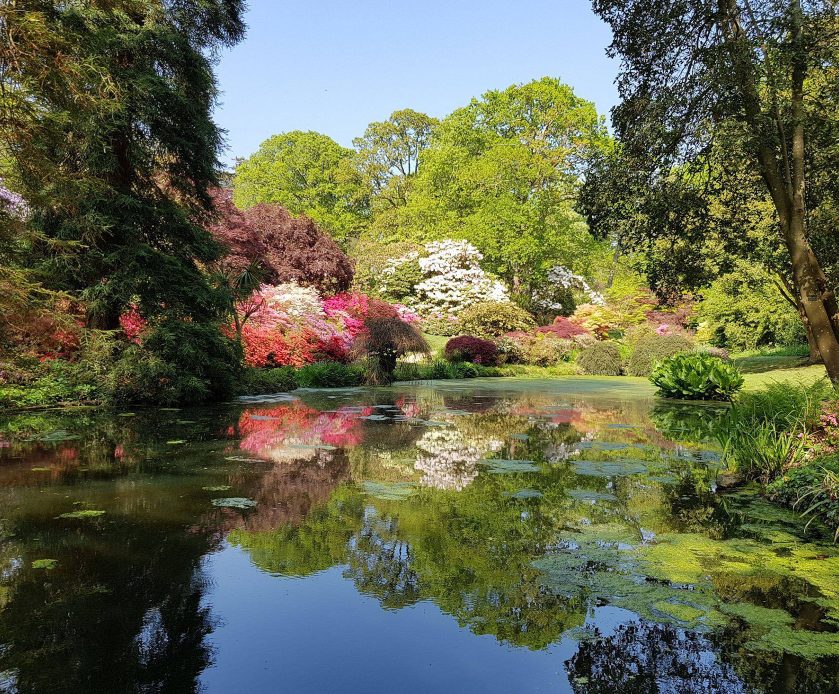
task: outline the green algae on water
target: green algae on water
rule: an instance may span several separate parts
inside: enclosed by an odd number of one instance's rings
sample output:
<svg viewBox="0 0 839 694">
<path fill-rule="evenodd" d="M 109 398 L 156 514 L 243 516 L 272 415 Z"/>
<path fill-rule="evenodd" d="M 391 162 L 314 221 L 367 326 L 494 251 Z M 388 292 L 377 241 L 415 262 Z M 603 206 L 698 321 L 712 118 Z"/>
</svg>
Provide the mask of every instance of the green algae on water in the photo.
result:
<svg viewBox="0 0 839 694">
<path fill-rule="evenodd" d="M 85 509 L 61 514 L 57 518 L 72 519 L 88 519 L 97 518 L 103 516 L 106 512 L 102 510 Z"/>
<path fill-rule="evenodd" d="M 53 559 L 38 559 L 32 561 L 31 565 L 33 569 L 39 569 L 50 570 L 54 569 L 57 565 L 57 560 Z"/>
<path fill-rule="evenodd" d="M 406 482 L 389 482 L 365 481 L 362 485 L 364 492 L 373 497 L 384 500 L 397 501 L 405 499 L 411 496 L 416 492 L 416 488 L 413 484 Z"/>
</svg>

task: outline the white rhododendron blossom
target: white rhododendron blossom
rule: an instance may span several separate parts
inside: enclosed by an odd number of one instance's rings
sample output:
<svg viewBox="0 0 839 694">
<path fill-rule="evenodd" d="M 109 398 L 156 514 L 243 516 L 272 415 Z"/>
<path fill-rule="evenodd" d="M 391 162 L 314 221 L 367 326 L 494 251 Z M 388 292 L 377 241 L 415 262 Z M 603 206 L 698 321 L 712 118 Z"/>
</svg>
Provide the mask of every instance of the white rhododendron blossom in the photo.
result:
<svg viewBox="0 0 839 694">
<path fill-rule="evenodd" d="M 579 292 L 586 296 L 589 304 L 600 306 L 605 305 L 605 296 L 591 288 L 587 280 L 582 276 L 574 273 L 569 269 L 563 266 L 555 266 L 547 272 L 547 279 L 544 287 L 533 292 L 532 298 L 535 305 L 546 311 L 557 311 L 563 309 L 563 304 L 556 300 L 556 289 Z"/>
<path fill-rule="evenodd" d="M 301 286 L 294 282 L 287 282 L 275 286 L 263 285 L 259 291 L 269 309 L 285 314 L 294 319 L 300 319 L 308 317 L 321 318 L 325 316 L 319 294 L 315 288 Z"/>
<path fill-rule="evenodd" d="M 423 486 L 438 489 L 461 491 L 472 483 L 478 474 L 478 462 L 489 453 L 499 450 L 503 445 L 503 441 L 495 438 L 477 441 L 454 428 L 430 429 L 415 443 L 420 452 L 414 465 L 415 469 L 423 473 L 419 483 Z"/>
<path fill-rule="evenodd" d="M 468 241 L 443 240 L 426 244 L 425 249 L 427 255 L 423 256 L 417 252 L 412 252 L 389 262 L 383 273 L 385 277 L 394 275 L 403 264 L 417 261 L 424 278 L 414 286 L 414 295 L 411 299 L 411 307 L 424 317 L 443 317 L 455 315 L 473 303 L 484 302 L 509 302 L 509 293 L 503 283 L 487 274 L 479 265 L 484 256 Z"/>
</svg>

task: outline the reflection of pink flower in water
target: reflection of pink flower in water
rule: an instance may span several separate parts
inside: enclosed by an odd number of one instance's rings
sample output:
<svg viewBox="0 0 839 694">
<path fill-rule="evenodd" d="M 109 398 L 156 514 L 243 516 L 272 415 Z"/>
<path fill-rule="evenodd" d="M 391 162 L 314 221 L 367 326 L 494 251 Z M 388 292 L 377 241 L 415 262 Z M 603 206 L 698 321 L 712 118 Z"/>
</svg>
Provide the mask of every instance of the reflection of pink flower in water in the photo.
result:
<svg viewBox="0 0 839 694">
<path fill-rule="evenodd" d="M 240 449 L 261 457 L 286 459 L 311 456 L 312 450 L 305 447 L 323 446 L 348 447 L 360 445 L 363 435 L 360 417 L 372 414 L 372 408 L 343 408 L 336 411 L 324 412 L 311 408 L 299 402 L 293 402 L 266 408 L 249 409 L 242 413 L 239 422 L 239 430 L 242 437 L 239 443 Z"/>
</svg>

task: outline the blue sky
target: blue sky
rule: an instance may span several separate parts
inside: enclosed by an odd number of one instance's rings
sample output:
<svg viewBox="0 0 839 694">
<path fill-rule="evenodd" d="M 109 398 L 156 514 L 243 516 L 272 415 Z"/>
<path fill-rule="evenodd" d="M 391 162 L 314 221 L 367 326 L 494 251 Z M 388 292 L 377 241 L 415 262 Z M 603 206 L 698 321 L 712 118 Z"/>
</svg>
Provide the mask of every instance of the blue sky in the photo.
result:
<svg viewBox="0 0 839 694">
<path fill-rule="evenodd" d="M 613 84 L 618 66 L 604 55 L 611 36 L 608 29 L 592 12 L 589 0 L 339 0 L 250 0 L 247 37 L 242 43 L 222 55 L 218 70 L 222 101 L 215 118 L 228 132 L 227 160 L 251 154 L 266 137 L 294 129 L 321 131 L 347 147 L 372 120 L 384 120 L 394 110 L 408 107 L 441 117 L 485 91 L 545 76 L 559 77 L 581 96 L 594 101 L 601 113 L 607 114 L 618 98 Z"/>
</svg>

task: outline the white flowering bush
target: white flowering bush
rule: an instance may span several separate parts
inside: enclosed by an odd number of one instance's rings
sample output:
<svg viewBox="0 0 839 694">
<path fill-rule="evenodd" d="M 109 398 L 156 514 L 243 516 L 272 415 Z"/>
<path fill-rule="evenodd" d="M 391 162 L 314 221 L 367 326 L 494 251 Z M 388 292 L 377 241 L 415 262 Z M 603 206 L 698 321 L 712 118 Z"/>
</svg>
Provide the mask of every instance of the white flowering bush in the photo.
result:
<svg viewBox="0 0 839 694">
<path fill-rule="evenodd" d="M 425 321 L 452 322 L 460 311 L 474 303 L 483 302 L 509 302 L 509 293 L 504 284 L 481 269 L 480 262 L 484 256 L 468 241 L 443 240 L 426 244 L 425 255 L 416 252 L 391 260 L 383 272 L 382 289 L 385 293 L 389 291 L 389 283 L 396 284 L 401 280 L 400 269 L 407 264 L 418 263 L 422 279 L 414 285 L 412 294 L 405 300 Z"/>
<path fill-rule="evenodd" d="M 562 266 L 555 266 L 547 272 L 546 281 L 543 286 L 534 291 L 531 298 L 533 306 L 540 311 L 548 313 L 561 311 L 566 307 L 562 299 L 569 294 L 579 294 L 585 297 L 586 303 L 596 306 L 605 306 L 605 297 L 593 289 L 582 275 L 576 274 L 566 267 Z"/>
</svg>

